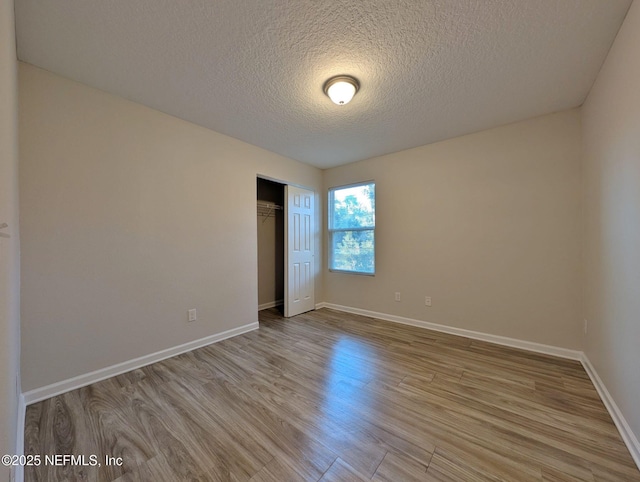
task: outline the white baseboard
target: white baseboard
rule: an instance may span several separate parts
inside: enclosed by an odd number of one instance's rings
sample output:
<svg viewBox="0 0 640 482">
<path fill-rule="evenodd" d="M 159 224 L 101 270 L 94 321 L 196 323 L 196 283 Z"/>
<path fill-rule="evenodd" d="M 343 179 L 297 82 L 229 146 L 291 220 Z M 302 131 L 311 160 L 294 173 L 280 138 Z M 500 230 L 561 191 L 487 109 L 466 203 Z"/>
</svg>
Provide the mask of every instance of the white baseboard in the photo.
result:
<svg viewBox="0 0 640 482">
<path fill-rule="evenodd" d="M 24 438 L 25 428 L 26 406 L 24 394 L 19 394 L 18 399 L 17 426 L 16 443 L 15 454 L 19 456 L 24 455 Z M 22 465 L 14 466 L 11 480 L 14 482 L 24 482 L 24 468 Z"/>
<path fill-rule="evenodd" d="M 265 309 L 273 308 L 278 306 L 282 306 L 284 304 L 284 300 L 278 300 L 270 302 L 258 305 L 258 311 L 261 311 Z"/>
<path fill-rule="evenodd" d="M 393 322 L 427 329 L 493 343 L 501 345 L 559 357 L 574 360 L 582 360 L 582 351 L 566 349 L 559 347 L 516 339 L 453 327 L 425 321 L 356 308 L 323 302 L 316 305 L 316 309 L 323 308 L 327 308 Z"/>
<path fill-rule="evenodd" d="M 260 328 L 258 321 L 216 334 L 134 359 L 65 380 L 39 388 L 28 391 L 23 394 L 26 406 L 67 392 L 153 363 L 202 347 Z"/>
<path fill-rule="evenodd" d="M 640 443 L 611 395 L 588 358 L 583 352 L 581 361 L 585 369 L 613 420 L 634 461 L 640 470 Z"/>
<path fill-rule="evenodd" d="M 321 309 L 327 307 L 327 303 L 325 302 L 320 302 L 316 304 L 315 307 L 316 310 Z"/>
</svg>

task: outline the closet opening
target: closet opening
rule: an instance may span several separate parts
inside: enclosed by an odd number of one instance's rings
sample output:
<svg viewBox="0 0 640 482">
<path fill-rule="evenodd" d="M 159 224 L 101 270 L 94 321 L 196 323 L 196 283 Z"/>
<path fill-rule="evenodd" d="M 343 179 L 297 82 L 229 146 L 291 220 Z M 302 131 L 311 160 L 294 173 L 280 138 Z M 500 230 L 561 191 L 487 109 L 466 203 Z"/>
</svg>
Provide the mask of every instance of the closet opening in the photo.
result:
<svg viewBox="0 0 640 482">
<path fill-rule="evenodd" d="M 258 259 L 258 311 L 276 307 L 283 313 L 283 308 L 285 289 L 285 220 L 284 216 L 285 184 L 257 177 L 257 223 Z"/>
</svg>

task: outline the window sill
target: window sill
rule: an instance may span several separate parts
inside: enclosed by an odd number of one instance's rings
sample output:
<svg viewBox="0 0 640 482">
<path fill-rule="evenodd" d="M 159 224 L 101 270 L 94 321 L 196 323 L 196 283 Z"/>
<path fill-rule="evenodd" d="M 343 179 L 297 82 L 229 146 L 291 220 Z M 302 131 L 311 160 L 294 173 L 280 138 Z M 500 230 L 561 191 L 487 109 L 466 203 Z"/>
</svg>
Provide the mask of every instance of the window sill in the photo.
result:
<svg viewBox="0 0 640 482">
<path fill-rule="evenodd" d="M 334 273 L 351 274 L 355 275 L 373 277 L 375 276 L 375 271 L 374 273 L 360 272 L 356 271 L 338 270 L 329 268 L 329 272 Z"/>
</svg>

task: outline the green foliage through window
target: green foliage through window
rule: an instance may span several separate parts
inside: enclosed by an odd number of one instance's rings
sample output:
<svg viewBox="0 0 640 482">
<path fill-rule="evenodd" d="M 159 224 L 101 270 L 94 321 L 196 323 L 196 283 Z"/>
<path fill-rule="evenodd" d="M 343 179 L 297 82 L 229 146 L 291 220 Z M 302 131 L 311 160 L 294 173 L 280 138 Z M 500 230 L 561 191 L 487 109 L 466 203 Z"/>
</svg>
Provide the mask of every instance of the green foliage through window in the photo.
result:
<svg viewBox="0 0 640 482">
<path fill-rule="evenodd" d="M 329 225 L 330 247 L 330 270 L 371 274 L 375 274 L 375 183 L 362 184 L 329 189 Z"/>
</svg>

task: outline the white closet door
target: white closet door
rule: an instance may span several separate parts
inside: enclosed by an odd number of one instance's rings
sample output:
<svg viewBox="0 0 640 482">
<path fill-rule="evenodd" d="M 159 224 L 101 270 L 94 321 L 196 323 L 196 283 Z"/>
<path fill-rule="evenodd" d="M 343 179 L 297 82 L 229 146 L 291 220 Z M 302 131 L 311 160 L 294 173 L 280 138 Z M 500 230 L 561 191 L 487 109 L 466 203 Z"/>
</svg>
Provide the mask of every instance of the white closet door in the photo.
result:
<svg viewBox="0 0 640 482">
<path fill-rule="evenodd" d="M 285 301 L 284 305 L 285 317 L 289 317 L 315 309 L 314 286 L 314 240 L 315 230 L 314 207 L 314 192 L 288 185 L 285 188 L 285 215 L 286 219 L 285 228 Z"/>
</svg>

